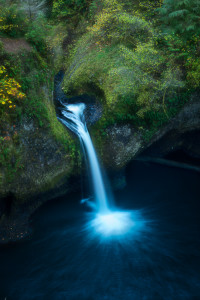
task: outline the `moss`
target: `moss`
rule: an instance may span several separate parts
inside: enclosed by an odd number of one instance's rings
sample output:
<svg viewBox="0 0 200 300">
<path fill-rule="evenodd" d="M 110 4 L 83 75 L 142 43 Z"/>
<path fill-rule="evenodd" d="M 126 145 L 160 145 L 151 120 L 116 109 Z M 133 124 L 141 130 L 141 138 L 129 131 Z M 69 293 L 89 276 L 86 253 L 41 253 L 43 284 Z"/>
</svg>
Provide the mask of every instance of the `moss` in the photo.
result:
<svg viewBox="0 0 200 300">
<path fill-rule="evenodd" d="M 21 150 L 18 144 L 19 143 L 16 143 L 14 138 L 10 138 L 9 141 L 2 137 L 0 137 L 0 149 L 1 147 L 0 156 L 0 164 L 1 172 L 0 181 L 0 185 L 11 183 L 14 178 L 15 175 L 19 169 L 23 168 L 23 166 L 21 162 L 22 154 Z"/>
<path fill-rule="evenodd" d="M 66 129 L 57 119 L 55 109 L 51 101 L 46 100 L 45 103 L 45 104 L 47 111 L 47 117 L 49 124 L 50 130 L 52 134 L 57 141 L 63 145 L 66 151 L 71 158 L 75 159 L 78 150 L 76 146 L 76 142 L 72 138 L 69 133 Z"/>
<path fill-rule="evenodd" d="M 0 55 L 1 57 L 4 53 L 4 49 L 3 44 L 0 40 Z"/>
<path fill-rule="evenodd" d="M 78 147 L 68 132 L 57 119 L 52 97 L 53 93 L 53 76 L 54 71 L 48 57 L 45 60 L 34 48 L 33 51 L 22 51 L 16 54 L 8 53 L 4 53 L 0 58 L 6 66 L 9 76 L 16 79 L 22 85 L 22 90 L 26 95 L 26 99 L 17 103 L 16 109 L 7 113 L 1 112 L 0 127 L 1 144 L 0 157 L 0 177 L 1 185 L 10 183 L 15 181 L 15 178 L 22 172 L 23 174 L 21 159 L 23 157 L 24 146 L 21 142 L 27 133 L 23 129 L 25 119 L 32 124 L 34 124 L 33 133 L 36 136 L 37 126 L 41 130 L 45 132 L 46 136 L 55 141 L 55 147 L 62 148 L 66 153 L 66 157 L 73 160 L 74 164 L 77 160 L 79 155 L 78 152 Z M 64 174 L 69 172 L 69 166 L 64 166 L 62 171 L 58 171 L 56 177 L 58 181 Z M 54 182 L 54 175 L 47 172 L 45 182 L 51 185 L 52 179 Z M 40 186 L 43 186 L 42 181 Z"/>
<path fill-rule="evenodd" d="M 199 88 L 200 82 L 200 60 L 199 58 L 191 57 L 189 58 L 188 59 L 186 64 L 187 70 L 188 68 L 187 78 L 189 85 L 195 88 Z"/>
</svg>

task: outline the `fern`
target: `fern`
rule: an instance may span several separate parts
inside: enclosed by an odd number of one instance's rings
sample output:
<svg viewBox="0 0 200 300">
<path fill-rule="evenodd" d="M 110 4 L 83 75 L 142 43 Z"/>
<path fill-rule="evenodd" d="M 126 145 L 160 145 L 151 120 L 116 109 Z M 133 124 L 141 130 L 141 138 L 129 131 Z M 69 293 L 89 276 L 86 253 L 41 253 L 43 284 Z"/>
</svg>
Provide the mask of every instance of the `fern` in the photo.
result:
<svg viewBox="0 0 200 300">
<path fill-rule="evenodd" d="M 174 32 L 179 34 L 183 34 L 183 38 L 188 39 L 192 38 L 195 35 L 199 35 L 200 33 L 200 29 L 199 25 L 200 19 L 200 1 L 198 0 L 164 0 L 163 3 L 162 7 L 158 9 L 159 12 L 162 20 L 166 27 L 171 29 Z"/>
</svg>

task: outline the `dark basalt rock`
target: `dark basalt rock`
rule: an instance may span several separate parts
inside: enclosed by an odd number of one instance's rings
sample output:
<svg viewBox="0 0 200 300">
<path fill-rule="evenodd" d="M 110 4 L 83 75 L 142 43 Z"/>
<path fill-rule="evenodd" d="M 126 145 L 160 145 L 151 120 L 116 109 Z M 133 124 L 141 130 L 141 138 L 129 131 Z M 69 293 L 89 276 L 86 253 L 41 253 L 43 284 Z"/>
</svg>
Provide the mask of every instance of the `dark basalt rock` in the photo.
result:
<svg viewBox="0 0 200 300">
<path fill-rule="evenodd" d="M 85 112 L 85 117 L 86 121 L 89 126 L 94 124 L 101 118 L 103 109 L 101 104 L 97 100 L 97 99 L 88 95 L 84 95 L 73 97 L 68 98 L 65 94 L 62 89 L 62 82 L 64 78 L 64 74 L 65 74 L 63 70 L 62 70 L 55 76 L 54 83 L 54 102 L 56 110 L 57 115 L 60 116 L 60 111 L 62 107 L 62 103 L 74 104 L 77 103 L 83 103 L 86 105 Z"/>
<path fill-rule="evenodd" d="M 107 130 L 107 137 L 103 152 L 103 159 L 107 167 L 116 170 L 125 167 L 127 163 L 138 156 L 164 157 L 170 153 L 177 150 L 181 150 L 196 158 L 200 158 L 200 106 L 199 95 L 195 94 L 192 98 L 191 101 L 186 104 L 175 118 L 171 119 L 165 127 L 157 131 L 149 143 L 145 143 L 142 137 L 142 132 L 135 130 L 134 127 L 129 124 L 123 125 L 114 125 Z"/>
<path fill-rule="evenodd" d="M 198 159 L 200 159 L 200 99 L 200 95 L 195 94 L 189 103 L 185 105 L 178 115 L 173 119 L 169 123 L 165 128 L 156 133 L 150 144 L 146 149 L 143 154 L 151 156 L 163 157 L 174 151 L 181 150 L 185 152 L 189 155 Z"/>
</svg>

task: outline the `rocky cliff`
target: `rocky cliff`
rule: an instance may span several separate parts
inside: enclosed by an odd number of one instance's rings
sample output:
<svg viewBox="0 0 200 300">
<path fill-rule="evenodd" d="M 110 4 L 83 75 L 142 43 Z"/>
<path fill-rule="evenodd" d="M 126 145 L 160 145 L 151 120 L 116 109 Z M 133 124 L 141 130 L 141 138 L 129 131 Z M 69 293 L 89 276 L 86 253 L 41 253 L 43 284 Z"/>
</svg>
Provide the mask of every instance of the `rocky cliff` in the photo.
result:
<svg viewBox="0 0 200 300">
<path fill-rule="evenodd" d="M 156 157 L 163 157 L 171 152 L 178 150 L 182 150 L 186 152 L 191 156 L 198 158 L 200 158 L 200 103 L 199 94 L 194 94 L 191 99 L 181 110 L 176 117 L 172 118 L 166 125 L 155 133 L 149 142 L 145 142 L 143 138 L 142 133 L 129 124 L 123 125 L 114 125 L 107 129 L 106 140 L 103 153 L 104 160 L 107 166 L 114 169 L 124 168 L 128 162 L 139 155 L 146 155 Z"/>
<path fill-rule="evenodd" d="M 81 170 L 77 162 L 77 139 L 70 134 L 56 119 L 56 108 L 53 102 L 52 88 L 53 84 L 53 74 L 49 68 L 45 69 L 42 80 L 36 81 L 38 72 L 42 72 L 34 63 L 32 68 L 27 68 L 27 64 L 21 65 L 21 72 L 30 79 L 31 85 L 27 93 L 29 104 L 28 110 L 23 108 L 18 119 L 14 122 L 4 122 L 5 129 L 1 127 L 1 134 L 3 138 L 3 145 L 12 150 L 8 156 L 1 150 L 5 158 L 9 158 L 8 164 L 1 164 L 0 169 L 0 242 L 7 242 L 22 238 L 29 233 L 29 219 L 32 213 L 45 201 L 67 193 L 80 187 L 72 179 L 74 174 L 79 174 Z M 61 83 L 64 76 L 60 72 L 54 91 L 56 100 L 63 100 L 72 102 L 83 101 L 90 107 L 86 110 L 86 117 L 91 127 L 92 136 L 104 164 L 108 170 L 118 174 L 126 167 L 129 162 L 139 156 L 145 155 L 157 157 L 162 157 L 175 150 L 181 149 L 200 159 L 200 143 L 199 139 L 200 125 L 200 102 L 198 93 L 193 94 L 190 99 L 173 118 L 169 118 L 161 128 L 156 131 L 147 142 L 144 138 L 144 129 L 133 125 L 129 121 L 117 122 L 112 125 L 107 126 L 102 137 L 98 136 L 98 130 L 105 107 L 99 96 L 98 101 L 93 97 L 84 96 L 71 98 L 67 100 L 61 89 Z M 28 44 L 23 51 L 20 47 L 16 53 L 7 53 L 13 50 L 8 46 L 9 40 L 4 41 L 6 51 L 4 53 L 8 59 L 17 59 L 23 62 L 23 57 L 34 59 L 38 65 L 38 55 L 32 53 L 32 48 Z M 96 129 L 92 130 L 94 123 Z M 22 58 L 19 53 L 23 53 Z"/>
</svg>

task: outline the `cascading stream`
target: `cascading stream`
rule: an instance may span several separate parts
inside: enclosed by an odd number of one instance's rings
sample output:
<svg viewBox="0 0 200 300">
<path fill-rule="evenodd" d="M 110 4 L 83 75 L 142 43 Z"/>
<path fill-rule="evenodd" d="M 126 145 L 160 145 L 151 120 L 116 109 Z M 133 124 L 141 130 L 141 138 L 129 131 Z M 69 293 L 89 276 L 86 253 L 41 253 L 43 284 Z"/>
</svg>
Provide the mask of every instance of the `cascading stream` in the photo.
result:
<svg viewBox="0 0 200 300">
<path fill-rule="evenodd" d="M 108 197 L 107 197 L 104 183 L 99 164 L 93 144 L 89 133 L 87 127 L 85 120 L 84 115 L 85 104 L 82 103 L 78 104 L 63 104 L 65 108 L 61 111 L 64 118 L 59 118 L 60 121 L 71 130 L 76 134 L 77 134 L 81 142 L 86 150 L 87 157 L 88 157 L 92 180 L 94 191 L 94 195 L 96 202 L 97 210 L 102 213 L 107 213 L 109 210 Z"/>
</svg>

